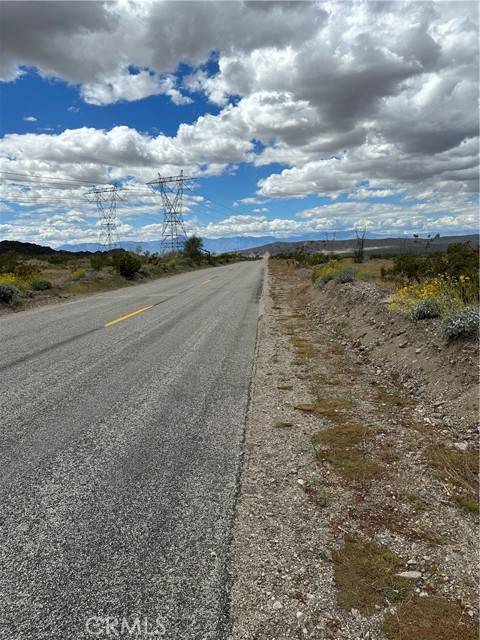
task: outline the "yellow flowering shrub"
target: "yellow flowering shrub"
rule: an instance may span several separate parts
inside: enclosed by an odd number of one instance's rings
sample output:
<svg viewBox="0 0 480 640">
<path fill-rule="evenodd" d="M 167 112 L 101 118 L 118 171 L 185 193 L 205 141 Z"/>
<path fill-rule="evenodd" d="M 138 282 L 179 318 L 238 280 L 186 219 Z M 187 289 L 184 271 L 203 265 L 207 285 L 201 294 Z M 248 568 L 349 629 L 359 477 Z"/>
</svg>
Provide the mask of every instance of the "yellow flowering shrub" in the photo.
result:
<svg viewBox="0 0 480 640">
<path fill-rule="evenodd" d="M 415 305 L 426 300 L 433 302 L 437 305 L 441 316 L 477 303 L 477 294 L 475 286 L 468 277 L 460 275 L 459 279 L 445 276 L 438 276 L 424 280 L 423 282 L 410 284 L 402 287 L 391 296 L 389 304 L 389 310 L 410 313 Z"/>
<path fill-rule="evenodd" d="M 0 273 L 0 285 L 10 285 L 22 290 L 26 290 L 30 288 L 31 282 L 34 277 L 24 277 L 17 275 L 13 273 Z"/>
<path fill-rule="evenodd" d="M 319 279 L 326 281 L 332 280 L 336 278 L 339 273 L 344 270 L 347 264 L 346 261 L 340 260 L 331 260 L 324 264 L 315 266 L 312 271 L 312 279 L 315 281 Z"/>
</svg>

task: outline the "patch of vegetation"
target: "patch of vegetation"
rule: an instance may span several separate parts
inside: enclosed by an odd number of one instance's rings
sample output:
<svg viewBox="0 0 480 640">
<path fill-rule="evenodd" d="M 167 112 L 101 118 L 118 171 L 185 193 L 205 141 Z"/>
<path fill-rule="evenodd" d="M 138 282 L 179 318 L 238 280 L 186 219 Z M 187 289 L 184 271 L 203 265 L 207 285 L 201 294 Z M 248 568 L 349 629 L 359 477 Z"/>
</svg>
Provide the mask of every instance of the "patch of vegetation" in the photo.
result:
<svg viewBox="0 0 480 640">
<path fill-rule="evenodd" d="M 467 277 L 478 286 L 479 277 L 478 272 L 478 251 L 468 242 L 463 243 L 451 243 L 446 250 L 427 254 L 403 254 L 395 256 L 391 273 L 396 276 L 402 277 L 410 281 L 420 282 L 439 274 L 458 279 L 462 276 Z"/>
<path fill-rule="evenodd" d="M 443 597 L 423 597 L 400 605 L 395 612 L 387 612 L 382 625 L 382 631 L 389 640 L 476 640 L 478 636 L 476 623 L 469 619 L 459 605 L 450 601 Z"/>
<path fill-rule="evenodd" d="M 52 288 L 52 285 L 50 281 L 45 279 L 34 279 L 36 280 L 32 280 L 31 285 L 30 284 L 32 290 L 37 291 L 41 291 L 48 290 Z"/>
<path fill-rule="evenodd" d="M 355 424 L 350 425 L 344 425 L 317 432 L 312 436 L 312 441 L 315 446 L 323 446 L 330 447 L 345 448 L 360 444 L 369 436 L 369 429 L 361 425 Z"/>
<path fill-rule="evenodd" d="M 324 488 L 320 487 L 318 481 L 308 481 L 304 486 L 304 491 L 308 498 L 312 502 L 317 506 L 323 508 L 328 507 L 331 501 L 331 497 L 328 492 Z"/>
<path fill-rule="evenodd" d="M 291 385 L 279 385 L 278 384 L 277 389 L 282 390 L 292 390 L 293 388 L 293 386 Z"/>
<path fill-rule="evenodd" d="M 337 418 L 339 414 L 339 410 L 349 408 L 352 406 L 352 402 L 348 399 L 336 398 L 323 398 L 314 403 L 299 403 L 294 405 L 295 409 L 306 412 L 314 413 L 321 416 L 333 419 Z"/>
<path fill-rule="evenodd" d="M 358 270 L 352 266 L 353 267 L 348 267 L 342 270 L 337 274 L 335 278 L 335 282 L 342 284 L 347 283 L 354 282 L 357 277 Z"/>
<path fill-rule="evenodd" d="M 90 256 L 90 264 L 91 268 L 95 271 L 100 271 L 108 265 L 109 261 L 108 255 L 103 252 L 99 252 Z"/>
<path fill-rule="evenodd" d="M 335 551 L 332 555 L 338 592 L 337 598 L 339 606 L 346 609 L 356 608 L 363 613 L 370 614 L 374 612 L 376 605 L 380 607 L 405 600 L 412 591 L 412 584 L 407 580 L 397 576 L 404 564 L 398 556 L 384 547 L 364 540 L 348 538 L 343 547 Z"/>
<path fill-rule="evenodd" d="M 0 302 L 8 304 L 12 304 L 16 302 L 20 297 L 20 290 L 16 287 L 12 285 L 6 284 L 0 284 Z"/>
<path fill-rule="evenodd" d="M 480 315 L 478 307 L 470 306 L 454 312 L 446 317 L 441 324 L 441 334 L 448 340 L 454 340 L 462 338 L 477 338 L 479 334 L 480 320 Z"/>
<path fill-rule="evenodd" d="M 424 299 L 417 303 L 413 306 L 410 312 L 410 316 L 411 320 L 416 321 L 427 319 L 431 319 L 439 317 L 441 312 L 440 308 L 438 304 L 435 300 L 428 299 Z"/>
<path fill-rule="evenodd" d="M 384 472 L 383 467 L 371 460 L 365 457 L 365 454 L 352 449 L 342 449 L 338 448 L 324 452 L 317 451 L 317 455 L 331 464 L 335 471 L 347 480 L 361 484 L 370 482 L 375 479 L 380 477 Z"/>
<path fill-rule="evenodd" d="M 85 277 L 86 273 L 86 269 L 82 267 L 78 267 L 74 268 L 71 274 L 72 279 L 76 281 L 80 280 Z"/>
<path fill-rule="evenodd" d="M 115 269 L 119 274 L 127 279 L 133 279 L 140 269 L 142 265 L 142 262 L 140 257 L 132 253 L 125 251 L 115 251 L 112 258 L 112 262 Z"/>
<path fill-rule="evenodd" d="M 191 235 L 185 242 L 183 251 L 185 256 L 195 261 L 201 260 L 203 248 L 203 239 L 195 235 Z"/>
<path fill-rule="evenodd" d="M 410 493 L 406 496 L 408 500 L 411 503 L 415 510 L 421 512 L 427 510 L 428 506 L 426 502 L 414 493 Z"/>
<path fill-rule="evenodd" d="M 452 487 L 454 491 L 454 499 L 457 504 L 468 511 L 474 512 L 478 512 L 479 508 L 479 454 L 477 449 L 473 450 L 461 451 L 440 446 L 431 446 L 427 452 L 427 457 L 428 461 L 436 470 L 438 476 Z"/>
<path fill-rule="evenodd" d="M 314 347 L 307 341 L 299 336 L 294 335 L 290 337 L 292 343 L 295 348 L 297 357 L 301 359 L 308 359 L 312 358 L 316 355 L 316 351 Z"/>
<path fill-rule="evenodd" d="M 463 337 L 477 337 L 479 332 L 479 317 L 478 313 L 479 291 L 478 253 L 469 243 L 454 243 L 449 246 L 447 251 L 424 255 L 407 254 L 396 257 L 391 273 L 407 281 L 407 285 L 403 286 L 392 295 L 389 304 L 390 310 L 399 311 L 409 314 L 412 320 L 418 320 L 439 317 L 443 318 L 442 333 L 448 340 Z"/>
<path fill-rule="evenodd" d="M 377 397 L 378 401 L 386 405 L 398 407 L 405 407 L 410 406 L 416 402 L 411 398 L 403 396 L 397 389 L 391 393 L 390 393 L 383 389 L 379 389 Z"/>
</svg>

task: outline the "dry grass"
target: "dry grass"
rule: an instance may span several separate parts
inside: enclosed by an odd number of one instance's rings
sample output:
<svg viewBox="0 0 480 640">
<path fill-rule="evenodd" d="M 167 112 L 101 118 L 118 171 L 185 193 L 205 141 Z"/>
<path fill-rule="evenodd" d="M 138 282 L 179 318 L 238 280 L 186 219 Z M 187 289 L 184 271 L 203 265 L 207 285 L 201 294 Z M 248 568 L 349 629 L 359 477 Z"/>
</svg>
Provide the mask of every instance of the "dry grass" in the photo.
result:
<svg viewBox="0 0 480 640">
<path fill-rule="evenodd" d="M 479 457 L 478 450 L 461 451 L 440 446 L 431 446 L 427 452 L 427 457 L 428 461 L 436 470 L 439 477 L 450 485 L 454 493 L 453 497 L 456 503 L 467 511 L 474 512 L 478 512 L 479 508 Z"/>
<path fill-rule="evenodd" d="M 329 447 L 344 448 L 356 445 L 365 441 L 370 434 L 368 428 L 357 424 L 356 424 L 338 426 L 327 430 L 317 432 L 312 439 L 314 445 L 321 445 Z"/>
<path fill-rule="evenodd" d="M 354 450 L 340 449 L 336 449 L 323 453 L 318 453 L 318 457 L 325 460 L 331 464 L 336 472 L 347 480 L 362 484 L 370 482 L 384 474 L 384 468 L 375 462 L 366 458 L 364 454 Z"/>
<path fill-rule="evenodd" d="M 376 606 L 382 607 L 389 603 L 399 602 L 406 599 L 412 590 L 412 585 L 406 580 L 395 575 L 401 571 L 404 565 L 401 559 L 385 547 L 363 540 L 347 539 L 343 547 L 335 551 L 332 555 L 335 568 L 335 576 L 338 589 L 337 597 L 339 606 L 346 609 L 355 608 L 364 613 L 370 614 L 374 612 Z"/>
<path fill-rule="evenodd" d="M 476 640 L 478 636 L 476 623 L 467 617 L 460 606 L 442 597 L 426 597 L 414 599 L 414 601 L 402 604 L 396 611 L 387 613 L 382 624 L 382 631 L 389 640 Z"/>
<path fill-rule="evenodd" d="M 379 388 L 378 391 L 377 400 L 381 403 L 388 406 L 401 408 L 413 405 L 416 402 L 411 398 L 403 396 L 397 389 L 391 393 L 384 389 Z"/>
<path fill-rule="evenodd" d="M 305 412 L 313 413 L 319 416 L 325 417 L 335 421 L 339 420 L 341 421 L 345 419 L 343 414 L 341 414 L 341 410 L 350 408 L 352 404 L 351 400 L 340 398 L 324 398 L 312 403 L 299 403 L 294 405 L 295 409 Z"/>
<path fill-rule="evenodd" d="M 428 507 L 427 503 L 418 496 L 416 494 L 410 493 L 409 492 L 406 497 L 415 510 L 419 512 L 426 511 Z"/>
<path fill-rule="evenodd" d="M 313 358 L 316 354 L 316 350 L 309 342 L 302 338 L 293 334 L 290 339 L 293 346 L 294 346 L 297 358 L 304 359 L 308 359 Z"/>
</svg>

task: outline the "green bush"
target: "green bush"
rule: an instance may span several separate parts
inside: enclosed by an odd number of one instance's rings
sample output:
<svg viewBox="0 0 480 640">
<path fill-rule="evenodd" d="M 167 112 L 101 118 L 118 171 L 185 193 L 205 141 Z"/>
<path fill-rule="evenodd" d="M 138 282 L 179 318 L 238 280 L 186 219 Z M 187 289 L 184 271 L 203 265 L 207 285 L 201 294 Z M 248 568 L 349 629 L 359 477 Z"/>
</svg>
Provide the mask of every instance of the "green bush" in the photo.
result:
<svg viewBox="0 0 480 640">
<path fill-rule="evenodd" d="M 112 258 L 113 266 L 119 274 L 128 279 L 133 279 L 140 269 L 142 265 L 141 259 L 136 255 L 126 251 L 118 251 L 113 254 Z"/>
<path fill-rule="evenodd" d="M 478 286 L 478 251 L 467 242 L 450 244 L 445 252 L 436 252 L 429 254 L 404 254 L 395 256 L 391 274 L 403 277 L 410 281 L 420 281 L 440 274 L 454 278 L 467 277 Z"/>
<path fill-rule="evenodd" d="M 5 302 L 3 303 L 11 304 L 17 301 L 20 296 L 20 290 L 12 285 L 0 284 L 0 302 Z"/>
<path fill-rule="evenodd" d="M 65 264 L 69 260 L 70 256 L 61 254 L 55 254 L 48 257 L 48 261 L 50 264 L 59 265 Z"/>
<path fill-rule="evenodd" d="M 72 272 L 72 278 L 75 280 L 79 280 L 85 277 L 86 271 L 86 269 L 82 267 L 76 267 Z"/>
<path fill-rule="evenodd" d="M 446 317 L 441 324 L 441 332 L 444 337 L 449 340 L 453 340 L 463 338 L 474 338 L 478 337 L 479 333 L 480 316 L 478 307 L 470 306 L 455 312 Z"/>
<path fill-rule="evenodd" d="M 9 251 L 4 254 L 0 255 L 0 272 L 5 273 L 14 273 L 16 268 L 19 261 L 19 255 L 14 251 Z"/>
<path fill-rule="evenodd" d="M 36 279 L 32 281 L 30 286 L 32 290 L 37 291 L 42 291 L 47 290 L 52 288 L 52 284 L 48 280 L 44 279 Z"/>
<path fill-rule="evenodd" d="M 203 239 L 195 234 L 186 239 L 183 250 L 184 255 L 189 258 L 195 261 L 200 261 L 202 256 L 203 244 Z"/>
<path fill-rule="evenodd" d="M 39 269 L 37 265 L 28 262 L 24 262 L 16 265 L 14 273 L 19 276 L 23 278 L 27 278 L 39 272 Z"/>
<path fill-rule="evenodd" d="M 347 267 L 341 271 L 336 275 L 335 280 L 338 283 L 349 283 L 355 281 L 357 274 L 357 270 L 353 267 Z"/>
<path fill-rule="evenodd" d="M 426 319 L 436 318 L 440 316 L 440 308 L 438 304 L 435 300 L 425 299 L 419 302 L 413 306 L 410 312 L 410 318 L 415 321 Z"/>
<path fill-rule="evenodd" d="M 95 271 L 99 271 L 103 269 L 107 265 L 108 261 L 108 257 L 103 253 L 94 253 L 90 258 L 90 265 Z"/>
</svg>

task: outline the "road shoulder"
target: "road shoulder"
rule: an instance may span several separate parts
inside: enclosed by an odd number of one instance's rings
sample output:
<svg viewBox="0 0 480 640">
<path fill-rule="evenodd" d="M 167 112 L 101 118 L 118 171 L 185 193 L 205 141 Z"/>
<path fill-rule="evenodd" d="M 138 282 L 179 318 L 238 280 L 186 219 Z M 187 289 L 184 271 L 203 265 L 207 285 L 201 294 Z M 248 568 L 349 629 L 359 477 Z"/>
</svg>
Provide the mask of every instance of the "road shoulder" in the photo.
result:
<svg viewBox="0 0 480 640">
<path fill-rule="evenodd" d="M 375 370 L 359 363 L 356 353 L 344 347 L 331 328 L 313 321 L 316 310 L 311 315 L 312 291 L 308 281 L 293 269 L 271 268 L 266 273 L 262 304 L 264 312 L 259 319 L 256 362 L 245 441 L 245 457 L 233 539 L 231 616 L 233 640 L 279 640 L 295 638 L 373 640 L 418 638 L 417 622 L 433 617 L 426 639 L 448 638 L 449 620 L 455 619 L 457 638 L 475 638 L 476 596 L 476 517 L 456 503 L 455 493 L 429 457 L 431 452 L 448 451 L 424 416 L 429 407 L 421 407 L 418 399 L 386 378 L 379 380 Z M 345 433 L 350 441 L 342 444 Z"/>
</svg>

